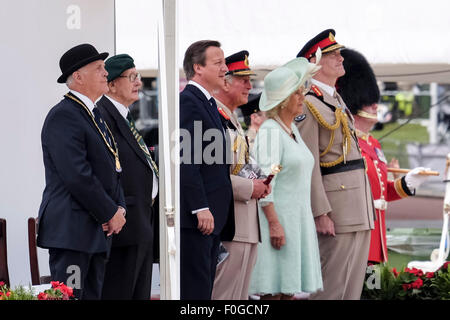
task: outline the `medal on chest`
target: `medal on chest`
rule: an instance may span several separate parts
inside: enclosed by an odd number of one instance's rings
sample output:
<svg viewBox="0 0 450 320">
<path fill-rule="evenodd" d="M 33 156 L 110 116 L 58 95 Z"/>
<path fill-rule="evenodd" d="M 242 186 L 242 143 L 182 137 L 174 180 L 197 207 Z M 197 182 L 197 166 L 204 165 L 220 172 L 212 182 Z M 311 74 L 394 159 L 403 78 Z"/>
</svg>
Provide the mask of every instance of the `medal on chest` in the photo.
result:
<svg viewBox="0 0 450 320">
<path fill-rule="evenodd" d="M 379 148 L 374 148 L 376 153 L 379 160 L 385 163 L 387 163 L 387 161 L 382 150 Z"/>
</svg>

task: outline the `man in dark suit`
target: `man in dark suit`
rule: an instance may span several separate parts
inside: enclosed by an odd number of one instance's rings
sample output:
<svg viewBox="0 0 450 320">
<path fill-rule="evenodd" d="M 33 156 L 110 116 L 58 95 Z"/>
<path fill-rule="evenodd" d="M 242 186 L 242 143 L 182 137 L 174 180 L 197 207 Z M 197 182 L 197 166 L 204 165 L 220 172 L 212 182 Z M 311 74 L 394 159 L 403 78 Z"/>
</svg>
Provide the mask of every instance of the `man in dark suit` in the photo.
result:
<svg viewBox="0 0 450 320">
<path fill-rule="evenodd" d="M 111 253 L 106 268 L 102 299 L 122 299 L 149 300 L 151 296 L 151 286 L 153 258 L 154 226 L 156 213 L 152 208 L 152 204 L 158 192 L 157 168 L 142 137 L 135 127 L 135 123 L 128 109 L 130 105 L 139 99 L 139 90 L 142 85 L 140 75 L 136 70 L 133 59 L 128 54 L 119 54 L 108 59 L 105 64 L 108 75 L 109 92 L 99 100 L 97 104 L 117 143 L 122 166 L 121 184 L 124 191 L 127 208 L 127 223 L 119 234 L 113 237 Z"/>
<path fill-rule="evenodd" d="M 61 75 L 58 79 L 58 83 L 66 83 L 70 90 L 58 104 L 51 109 L 45 120 L 41 135 L 46 182 L 41 205 L 39 210 L 37 243 L 39 247 L 48 248 L 50 257 L 49 261 L 52 280 L 63 282 L 74 288 L 74 296 L 79 299 L 100 299 L 106 260 L 111 244 L 111 235 L 119 233 L 125 223 L 125 199 L 119 181 L 121 168 L 115 141 L 105 124 L 94 104 L 97 99 L 108 90 L 104 62 L 109 53 L 99 54 L 91 44 L 81 44 L 67 51 L 60 59 Z M 103 232 L 102 223 L 109 231 Z"/>
<path fill-rule="evenodd" d="M 193 43 L 186 51 L 183 64 L 188 84 L 180 95 L 181 160 L 180 169 L 180 241 L 181 245 L 180 258 L 181 299 L 211 299 L 220 241 L 225 240 L 232 241 L 234 234 L 234 213 L 232 189 L 229 173 L 229 165 L 226 160 L 227 149 L 225 131 L 218 112 L 216 102 L 210 93 L 224 85 L 224 77 L 227 70 L 225 63 L 224 55 L 219 42 L 206 40 Z"/>
</svg>

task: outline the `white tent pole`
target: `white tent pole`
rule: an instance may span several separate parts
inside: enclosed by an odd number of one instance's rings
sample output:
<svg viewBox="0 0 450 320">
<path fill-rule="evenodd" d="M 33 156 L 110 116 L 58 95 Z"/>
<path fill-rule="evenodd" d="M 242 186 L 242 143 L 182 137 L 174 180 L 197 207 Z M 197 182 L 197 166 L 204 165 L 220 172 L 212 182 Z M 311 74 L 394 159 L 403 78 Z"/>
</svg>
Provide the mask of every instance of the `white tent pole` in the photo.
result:
<svg viewBox="0 0 450 320">
<path fill-rule="evenodd" d="M 428 128 L 429 132 L 429 143 L 432 144 L 437 144 L 438 142 L 438 135 L 437 130 L 438 122 L 437 124 L 438 116 L 439 106 L 435 104 L 438 102 L 438 84 L 434 82 L 430 84 L 431 107 L 429 113 L 429 124 Z"/>
<path fill-rule="evenodd" d="M 179 230 L 175 217 L 175 206 L 173 199 L 177 198 L 172 179 L 175 175 L 175 162 L 171 162 L 170 153 L 171 148 L 170 137 L 170 132 L 173 131 L 174 123 L 169 123 L 169 113 L 174 114 L 173 109 L 177 109 L 175 103 L 169 104 L 169 96 L 168 85 L 172 89 L 169 94 L 173 94 L 173 84 L 178 79 L 174 79 L 173 72 L 167 72 L 167 65 L 173 65 L 174 55 L 173 51 L 177 47 L 169 44 L 169 50 L 166 52 L 166 41 L 175 40 L 172 35 L 166 36 L 166 25 L 176 25 L 176 0 L 161 0 L 161 5 L 158 17 L 158 48 L 159 70 L 159 104 L 160 136 L 159 140 L 160 144 L 160 162 L 162 166 L 163 177 L 162 182 L 164 194 L 160 198 L 164 206 L 161 218 L 161 248 L 160 252 L 161 272 L 161 299 L 175 300 L 179 300 L 179 253 L 177 243 L 179 236 Z"/>
</svg>

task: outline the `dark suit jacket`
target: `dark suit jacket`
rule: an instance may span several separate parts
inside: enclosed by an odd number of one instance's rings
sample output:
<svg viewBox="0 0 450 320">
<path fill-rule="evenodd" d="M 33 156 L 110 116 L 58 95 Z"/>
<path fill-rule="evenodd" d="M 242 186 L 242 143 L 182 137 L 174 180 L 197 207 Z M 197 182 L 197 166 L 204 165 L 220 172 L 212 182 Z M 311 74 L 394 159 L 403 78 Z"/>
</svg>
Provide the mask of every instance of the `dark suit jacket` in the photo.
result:
<svg viewBox="0 0 450 320">
<path fill-rule="evenodd" d="M 190 135 L 190 150 L 183 150 L 188 144 L 181 141 L 182 161 L 180 165 L 180 214 L 181 228 L 197 228 L 198 222 L 196 214 L 192 214 L 193 210 L 209 207 L 214 217 L 214 234 L 221 236 L 222 240 L 232 240 L 234 236 L 234 212 L 232 188 L 229 172 L 229 166 L 226 162 L 226 149 L 225 136 L 222 131 L 223 127 L 218 113 L 214 113 L 211 105 L 202 92 L 196 87 L 188 84 L 180 95 L 180 128 L 188 131 Z M 217 129 L 221 134 L 221 150 L 215 150 L 223 155 L 221 163 L 207 164 L 201 155 L 212 141 L 203 141 L 204 133 L 210 129 Z M 201 136 L 194 136 L 194 121 L 201 121 Z M 196 148 L 194 139 L 201 139 L 201 148 Z M 201 159 L 200 163 L 195 163 L 195 159 Z M 191 163 L 183 163 L 185 159 Z M 190 151 L 190 157 L 185 156 Z"/>
<path fill-rule="evenodd" d="M 114 215 L 119 205 L 126 208 L 123 192 L 119 180 L 119 173 L 116 172 L 114 156 L 109 150 L 86 110 L 76 102 L 66 97 L 62 101 L 52 108 L 45 119 L 41 135 L 46 183 L 39 212 L 39 222 L 37 242 L 38 246 L 44 248 L 59 248 L 91 253 L 105 252 L 109 250 L 110 244 L 102 229 L 102 224 L 108 222 Z"/>
<path fill-rule="evenodd" d="M 153 243 L 154 229 L 154 217 L 152 213 L 152 193 L 153 173 L 148 163 L 144 153 L 132 133 L 127 122 L 108 98 L 103 97 L 96 103 L 104 119 L 107 123 L 117 142 L 122 169 L 121 183 L 124 191 L 127 208 L 126 223 L 121 232 L 113 237 L 113 246 L 121 246 L 132 245 L 142 243 Z"/>
</svg>

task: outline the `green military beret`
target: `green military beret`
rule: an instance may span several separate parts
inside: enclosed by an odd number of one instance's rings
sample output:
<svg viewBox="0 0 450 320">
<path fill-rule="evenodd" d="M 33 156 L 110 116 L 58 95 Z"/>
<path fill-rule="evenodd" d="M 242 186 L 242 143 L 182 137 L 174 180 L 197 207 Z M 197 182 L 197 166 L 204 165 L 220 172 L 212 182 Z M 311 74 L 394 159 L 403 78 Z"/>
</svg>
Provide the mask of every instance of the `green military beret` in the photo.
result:
<svg viewBox="0 0 450 320">
<path fill-rule="evenodd" d="M 132 58 L 127 54 L 121 54 L 113 56 L 106 60 L 105 64 L 105 68 L 108 73 L 107 81 L 109 82 L 115 79 L 121 75 L 124 71 L 135 67 L 133 58 Z"/>
</svg>

